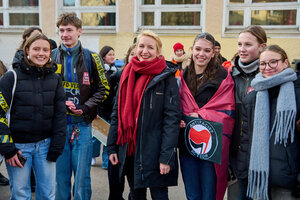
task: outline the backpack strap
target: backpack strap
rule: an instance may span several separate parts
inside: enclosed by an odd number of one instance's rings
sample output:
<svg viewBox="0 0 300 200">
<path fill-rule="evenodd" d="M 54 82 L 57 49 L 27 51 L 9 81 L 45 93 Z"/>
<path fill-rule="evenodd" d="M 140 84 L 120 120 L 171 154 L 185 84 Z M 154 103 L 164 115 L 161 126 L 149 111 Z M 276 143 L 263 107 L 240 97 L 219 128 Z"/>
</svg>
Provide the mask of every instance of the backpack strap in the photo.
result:
<svg viewBox="0 0 300 200">
<path fill-rule="evenodd" d="M 14 83 L 13 87 L 12 92 L 11 102 L 8 110 L 6 113 L 7 123 L 8 121 L 8 128 L 10 125 L 10 113 L 13 102 L 15 92 L 17 81 L 17 75 L 14 69 L 10 69 L 12 70 L 8 70 L 11 71 L 13 73 L 14 77 Z"/>
</svg>

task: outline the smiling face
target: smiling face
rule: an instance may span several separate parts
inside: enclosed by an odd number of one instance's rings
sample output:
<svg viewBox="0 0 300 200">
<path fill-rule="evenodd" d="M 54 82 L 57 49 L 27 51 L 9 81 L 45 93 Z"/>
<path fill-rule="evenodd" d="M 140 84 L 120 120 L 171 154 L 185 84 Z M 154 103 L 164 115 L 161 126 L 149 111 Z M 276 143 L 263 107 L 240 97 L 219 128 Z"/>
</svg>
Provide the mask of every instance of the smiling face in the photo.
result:
<svg viewBox="0 0 300 200">
<path fill-rule="evenodd" d="M 249 63 L 259 58 L 259 54 L 263 49 L 264 45 L 265 47 L 265 43 L 263 44 L 259 44 L 256 37 L 250 33 L 248 32 L 244 32 L 240 34 L 238 40 L 238 53 L 242 63 Z"/>
<path fill-rule="evenodd" d="M 147 36 L 142 36 L 139 40 L 138 44 L 137 45 L 136 54 L 139 61 L 150 61 L 154 59 L 160 55 L 157 47 L 157 43 L 156 40 L 151 37 Z"/>
<path fill-rule="evenodd" d="M 114 50 L 110 50 L 104 57 L 103 59 L 106 64 L 110 65 L 114 62 L 115 58 Z"/>
<path fill-rule="evenodd" d="M 214 51 L 212 42 L 209 41 L 205 39 L 201 39 L 197 40 L 192 48 L 192 58 L 194 62 L 195 66 L 195 70 L 197 74 L 199 73 L 203 73 L 211 59 L 214 57 Z"/>
<path fill-rule="evenodd" d="M 70 24 L 66 25 L 60 25 L 59 28 L 59 35 L 62 42 L 67 48 L 71 48 L 75 47 L 78 43 L 78 39 L 80 36 L 82 32 L 82 29 L 78 29 L 74 26 Z"/>
<path fill-rule="evenodd" d="M 41 39 L 39 39 L 35 41 L 26 49 L 26 54 L 29 56 L 29 60 L 37 66 L 39 67 L 43 67 L 49 60 L 51 53 L 50 47 L 50 43 L 48 41 Z"/>
<path fill-rule="evenodd" d="M 175 55 L 179 57 L 180 57 L 184 54 L 184 50 L 183 49 L 179 49 L 175 51 Z"/>
<path fill-rule="evenodd" d="M 281 55 L 278 53 L 271 51 L 265 51 L 263 52 L 262 52 L 259 59 L 260 59 L 260 64 L 259 68 L 261 73 L 262 73 L 262 76 L 266 78 L 271 77 L 279 73 L 288 67 L 288 60 L 286 59 L 282 59 Z"/>
</svg>

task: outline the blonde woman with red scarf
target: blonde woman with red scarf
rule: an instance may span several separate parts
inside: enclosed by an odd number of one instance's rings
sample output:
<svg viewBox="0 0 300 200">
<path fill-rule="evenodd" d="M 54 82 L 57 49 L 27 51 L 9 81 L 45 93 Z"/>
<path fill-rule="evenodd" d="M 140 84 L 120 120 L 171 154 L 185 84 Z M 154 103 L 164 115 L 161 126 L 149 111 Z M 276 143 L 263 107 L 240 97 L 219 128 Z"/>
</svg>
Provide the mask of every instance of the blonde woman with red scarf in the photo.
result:
<svg viewBox="0 0 300 200">
<path fill-rule="evenodd" d="M 168 200 L 168 186 L 177 186 L 178 170 L 177 154 L 176 150 L 178 141 L 180 118 L 180 110 L 179 89 L 174 75 L 177 69 L 176 65 L 170 62 L 166 62 L 164 57 L 161 54 L 162 43 L 158 36 L 151 31 L 145 30 L 137 37 L 136 56 L 132 58 L 131 62 L 125 67 L 121 77 L 117 98 L 111 118 L 111 126 L 108 137 L 107 146 L 107 150 L 109 158 L 113 165 L 120 165 L 120 176 L 126 175 L 130 188 L 130 193 L 131 199 L 137 199 L 142 200 L 146 199 L 146 191 L 149 187 L 152 199 Z"/>
</svg>

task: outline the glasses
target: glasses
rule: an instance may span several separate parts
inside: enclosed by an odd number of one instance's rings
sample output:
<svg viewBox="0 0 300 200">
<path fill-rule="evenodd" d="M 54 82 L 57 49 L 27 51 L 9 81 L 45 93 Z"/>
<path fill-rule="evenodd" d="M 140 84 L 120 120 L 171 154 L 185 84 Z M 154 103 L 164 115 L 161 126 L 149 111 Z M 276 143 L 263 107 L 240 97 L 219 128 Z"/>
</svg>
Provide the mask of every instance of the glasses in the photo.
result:
<svg viewBox="0 0 300 200">
<path fill-rule="evenodd" d="M 278 65 L 278 61 L 280 61 L 283 59 L 272 59 L 268 62 L 260 62 L 259 65 L 260 69 L 264 70 L 265 69 L 267 65 L 271 68 L 273 69 L 277 67 Z"/>
</svg>

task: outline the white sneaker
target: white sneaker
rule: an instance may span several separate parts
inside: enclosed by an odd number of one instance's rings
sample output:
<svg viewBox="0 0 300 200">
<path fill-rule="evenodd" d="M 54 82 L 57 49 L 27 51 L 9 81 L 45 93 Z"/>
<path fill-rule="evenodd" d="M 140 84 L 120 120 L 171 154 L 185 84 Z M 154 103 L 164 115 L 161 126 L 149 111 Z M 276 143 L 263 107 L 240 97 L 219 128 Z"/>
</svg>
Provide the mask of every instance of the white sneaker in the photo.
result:
<svg viewBox="0 0 300 200">
<path fill-rule="evenodd" d="M 96 163 L 96 158 L 92 158 L 91 164 L 93 167 Z"/>
</svg>

